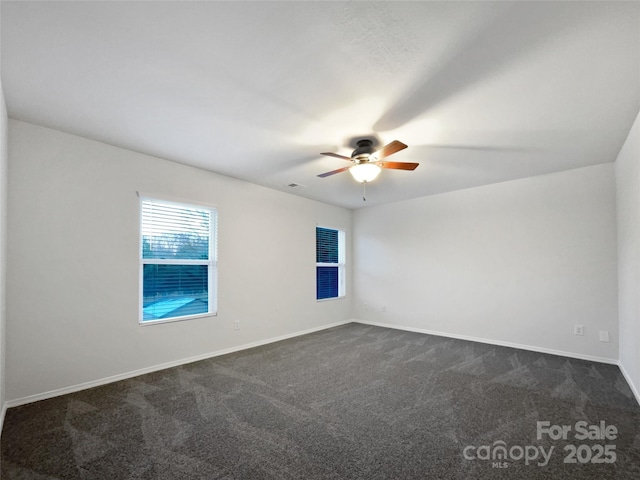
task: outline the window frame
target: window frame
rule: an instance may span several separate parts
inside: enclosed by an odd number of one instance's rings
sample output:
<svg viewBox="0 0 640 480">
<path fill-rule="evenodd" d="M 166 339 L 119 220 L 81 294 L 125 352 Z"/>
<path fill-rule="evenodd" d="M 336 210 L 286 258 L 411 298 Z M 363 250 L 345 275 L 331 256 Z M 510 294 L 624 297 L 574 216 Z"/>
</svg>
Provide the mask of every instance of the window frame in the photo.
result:
<svg viewBox="0 0 640 480">
<path fill-rule="evenodd" d="M 346 296 L 346 235 L 345 231 L 339 228 L 316 224 L 316 253 L 318 248 L 317 239 L 317 230 L 320 229 L 330 230 L 338 232 L 338 263 L 326 262 L 317 262 L 317 252 L 316 255 L 316 301 L 319 302 L 330 301 L 340 299 L 344 299 Z M 317 289 L 317 271 L 318 267 L 327 267 L 338 268 L 338 293 L 336 297 L 318 298 Z"/>
<path fill-rule="evenodd" d="M 169 198 L 165 196 L 145 194 L 138 192 L 139 202 L 139 243 L 138 247 L 139 269 L 138 322 L 140 326 L 145 326 L 183 321 L 207 317 L 217 316 L 218 311 L 217 286 L 218 248 L 217 243 L 218 221 L 218 212 L 216 206 L 181 199 Z M 145 201 L 209 211 L 208 259 L 143 259 L 143 205 Z M 208 311 L 202 313 L 157 319 L 144 319 L 144 268 L 146 264 L 159 265 L 207 265 L 207 303 Z"/>
</svg>

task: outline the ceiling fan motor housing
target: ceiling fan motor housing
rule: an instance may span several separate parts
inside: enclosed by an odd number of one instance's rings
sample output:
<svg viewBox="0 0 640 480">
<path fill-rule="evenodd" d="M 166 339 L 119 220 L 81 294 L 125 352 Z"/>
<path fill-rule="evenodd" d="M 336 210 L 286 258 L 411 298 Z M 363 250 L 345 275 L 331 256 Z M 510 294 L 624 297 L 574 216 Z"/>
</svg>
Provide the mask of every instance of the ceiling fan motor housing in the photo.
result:
<svg viewBox="0 0 640 480">
<path fill-rule="evenodd" d="M 353 159 L 359 163 L 359 162 L 368 160 L 369 156 L 375 151 L 373 146 L 373 142 L 368 139 L 364 139 L 357 141 L 357 147 L 351 155 L 352 159 Z"/>
</svg>

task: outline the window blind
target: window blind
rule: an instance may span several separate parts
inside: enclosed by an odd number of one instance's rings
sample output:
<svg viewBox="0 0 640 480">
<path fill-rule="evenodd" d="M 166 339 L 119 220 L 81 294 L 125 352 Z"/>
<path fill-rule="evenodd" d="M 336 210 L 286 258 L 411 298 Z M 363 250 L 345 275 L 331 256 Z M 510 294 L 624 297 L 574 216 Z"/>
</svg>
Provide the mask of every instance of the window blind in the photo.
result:
<svg viewBox="0 0 640 480">
<path fill-rule="evenodd" d="M 211 211 L 175 204 L 162 203 L 152 200 L 142 200 L 142 227 L 143 259 L 210 259 L 209 243 L 211 228 Z"/>
<path fill-rule="evenodd" d="M 326 228 L 318 227 L 316 229 L 316 263 L 339 263 L 339 252 L 338 231 Z"/>
<path fill-rule="evenodd" d="M 316 266 L 316 273 L 317 299 L 321 299 L 334 298 L 339 296 L 339 292 L 338 288 L 339 282 L 338 267 Z"/>
</svg>

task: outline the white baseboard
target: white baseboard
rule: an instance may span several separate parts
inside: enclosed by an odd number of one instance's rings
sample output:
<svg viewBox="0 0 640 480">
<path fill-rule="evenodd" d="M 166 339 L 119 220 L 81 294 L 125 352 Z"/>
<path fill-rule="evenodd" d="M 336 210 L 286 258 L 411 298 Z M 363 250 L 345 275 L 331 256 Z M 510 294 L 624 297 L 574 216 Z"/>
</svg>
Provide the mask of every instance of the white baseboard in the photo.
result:
<svg viewBox="0 0 640 480">
<path fill-rule="evenodd" d="M 632 391 L 638 404 L 639 406 L 640 404 L 640 391 L 636 385 L 634 383 L 632 379 L 624 367 L 623 363 L 622 362 L 618 362 L 618 366 L 620 369 L 624 377 Z"/>
<path fill-rule="evenodd" d="M 378 322 L 373 322 L 356 319 L 352 319 L 352 322 L 357 323 L 394 329 L 438 336 L 501 346 L 502 346 L 543 353 L 596 362 L 608 364 L 618 365 L 618 360 L 604 357 L 600 357 L 569 352 L 528 345 L 470 336 L 447 333 L 425 329 L 412 327 L 408 327 Z"/>
<path fill-rule="evenodd" d="M 0 413 L 0 437 L 3 430 L 4 421 L 6 413 L 8 407 L 7 402 L 4 402 L 1 408 Z"/>
<path fill-rule="evenodd" d="M 79 391 L 135 377 L 141 375 L 198 361 L 244 350 L 280 341 L 351 323 L 351 320 L 347 320 L 338 322 L 263 340 L 237 346 L 217 351 L 169 362 L 119 374 L 66 387 L 11 400 L 6 401 L 3 407 L 1 420 L 3 420 L 6 409 Z"/>
<path fill-rule="evenodd" d="M 135 377 L 141 375 L 198 361 L 252 348 L 327 329 L 351 323 L 356 323 L 457 339 L 508 347 L 584 360 L 617 365 L 631 388 L 637 401 L 640 405 L 640 393 L 621 363 L 616 359 L 586 355 L 534 346 L 442 332 L 419 328 L 402 326 L 378 322 L 373 322 L 357 319 L 351 319 L 326 325 L 254 342 L 200 355 L 161 364 L 87 382 L 20 398 L 6 401 L 0 412 L 0 428 L 3 424 L 7 408 L 18 406 L 83 390 Z"/>
</svg>

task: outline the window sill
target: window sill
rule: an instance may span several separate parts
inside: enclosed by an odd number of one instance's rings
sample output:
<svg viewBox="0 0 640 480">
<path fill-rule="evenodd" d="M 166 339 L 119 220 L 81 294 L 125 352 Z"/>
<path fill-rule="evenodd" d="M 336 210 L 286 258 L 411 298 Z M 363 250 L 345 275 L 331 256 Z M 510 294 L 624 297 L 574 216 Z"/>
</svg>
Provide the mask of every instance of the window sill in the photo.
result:
<svg viewBox="0 0 640 480">
<path fill-rule="evenodd" d="M 161 324 L 169 323 L 186 321 L 200 318 L 213 317 L 217 316 L 217 312 L 212 312 L 208 313 L 170 318 L 166 319 L 139 321 L 139 326 L 147 326 Z"/>
<path fill-rule="evenodd" d="M 344 299 L 346 298 L 346 294 L 342 296 L 334 297 L 322 299 L 316 299 L 317 302 L 324 302 L 337 300 Z"/>
</svg>

